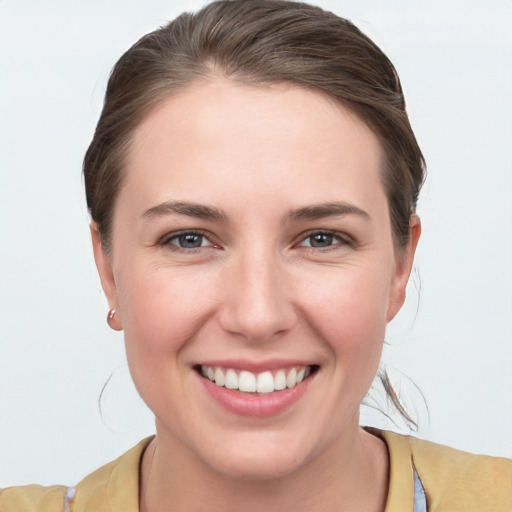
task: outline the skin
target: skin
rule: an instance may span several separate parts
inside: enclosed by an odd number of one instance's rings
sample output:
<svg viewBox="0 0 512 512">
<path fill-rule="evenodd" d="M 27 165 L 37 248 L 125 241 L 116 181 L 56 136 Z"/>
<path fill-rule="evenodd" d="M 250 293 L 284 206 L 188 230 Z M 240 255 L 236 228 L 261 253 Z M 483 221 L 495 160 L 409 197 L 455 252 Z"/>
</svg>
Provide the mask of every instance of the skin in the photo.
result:
<svg viewBox="0 0 512 512">
<path fill-rule="evenodd" d="M 343 106 L 318 93 L 285 84 L 260 87 L 240 85 L 218 76 L 171 96 L 136 129 L 127 163 L 125 180 L 114 208 L 112 254 L 105 255 L 96 228 L 92 225 L 93 246 L 102 284 L 112 308 L 117 308 L 113 328 L 124 329 L 128 361 L 136 387 L 156 418 L 157 437 L 145 453 L 142 465 L 141 509 L 146 510 L 237 510 L 384 510 L 388 481 L 388 456 L 383 442 L 359 428 L 359 407 L 378 369 L 386 326 L 402 305 L 420 229 L 416 216 L 411 221 L 411 241 L 402 253 L 395 254 L 387 202 L 380 176 L 382 153 L 377 138 L 367 126 Z M 239 359 L 255 362 L 290 358 L 319 366 L 303 396 L 283 413 L 263 419 L 239 416 L 223 409 L 206 393 L 194 366 L 206 360 Z M 222 211 L 222 218 L 201 218 L 186 212 L 177 213 L 158 206 L 173 201 L 192 203 Z M 315 215 L 292 215 L 300 208 L 338 203 L 361 211 L 344 213 L 325 207 Z M 199 248 L 184 248 L 175 234 L 189 230 L 201 231 Z M 312 239 L 312 231 L 325 234 Z"/>
</svg>

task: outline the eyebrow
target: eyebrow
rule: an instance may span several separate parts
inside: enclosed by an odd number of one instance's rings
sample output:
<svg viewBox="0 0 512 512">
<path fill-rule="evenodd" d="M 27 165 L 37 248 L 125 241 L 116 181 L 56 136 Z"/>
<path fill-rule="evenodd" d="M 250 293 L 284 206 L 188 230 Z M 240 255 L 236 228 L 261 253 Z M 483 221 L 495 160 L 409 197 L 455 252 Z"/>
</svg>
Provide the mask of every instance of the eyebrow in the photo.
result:
<svg viewBox="0 0 512 512">
<path fill-rule="evenodd" d="M 179 201 L 168 201 L 147 209 L 143 212 L 142 217 L 147 219 L 176 214 L 189 216 L 191 217 L 227 223 L 229 219 L 226 213 L 221 209 L 196 203 Z M 369 220 L 371 215 L 354 205 L 343 202 L 334 202 L 332 203 L 324 203 L 297 208 L 292 210 L 286 215 L 285 220 L 313 220 L 325 217 L 347 215 L 357 215 Z"/>
<path fill-rule="evenodd" d="M 357 215 L 371 221 L 370 215 L 365 211 L 354 205 L 343 202 L 334 202 L 332 203 L 324 203 L 293 209 L 287 216 L 287 220 L 313 220 L 325 217 L 347 215 Z"/>
<path fill-rule="evenodd" d="M 225 212 L 217 208 L 190 202 L 174 201 L 168 201 L 145 210 L 142 215 L 143 218 L 152 218 L 175 214 L 184 215 L 197 218 L 225 222 L 229 221 Z"/>
</svg>

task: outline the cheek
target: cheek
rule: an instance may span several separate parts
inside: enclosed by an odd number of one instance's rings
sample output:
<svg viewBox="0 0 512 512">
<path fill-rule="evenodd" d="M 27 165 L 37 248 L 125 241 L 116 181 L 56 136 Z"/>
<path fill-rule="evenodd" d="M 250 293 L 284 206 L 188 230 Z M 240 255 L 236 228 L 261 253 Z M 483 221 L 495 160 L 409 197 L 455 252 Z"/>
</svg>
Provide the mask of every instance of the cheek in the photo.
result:
<svg viewBox="0 0 512 512">
<path fill-rule="evenodd" d="M 323 279 L 318 275 L 316 280 L 311 280 L 317 284 L 305 291 L 305 296 L 309 297 L 306 315 L 310 317 L 310 323 L 314 325 L 336 356 L 336 363 L 346 365 L 345 371 L 353 373 L 368 365 L 372 367 L 378 366 L 386 329 L 386 318 L 389 300 L 390 284 L 387 273 L 365 266 L 348 270 L 336 269 Z"/>
<path fill-rule="evenodd" d="M 126 351 L 129 368 L 135 385 L 142 399 L 158 417 L 165 417 L 170 407 L 174 410 L 179 410 L 186 394 L 190 376 L 190 368 L 185 364 L 187 349 L 194 341 L 196 334 L 210 318 L 212 309 L 208 289 L 205 285 L 208 281 L 207 276 L 188 272 L 186 276 L 184 271 L 180 269 L 134 267 L 118 275 L 119 302 L 122 318 Z M 173 421 L 177 425 L 184 419 L 178 415 Z"/>
<path fill-rule="evenodd" d="M 128 356 L 138 354 L 147 357 L 158 357 L 168 353 L 177 354 L 183 346 L 207 320 L 211 313 L 213 302 L 207 285 L 210 280 L 199 271 L 195 273 L 187 272 L 181 269 L 168 269 L 163 267 L 138 271 L 134 268 L 120 276 L 118 285 L 123 326 Z"/>
</svg>

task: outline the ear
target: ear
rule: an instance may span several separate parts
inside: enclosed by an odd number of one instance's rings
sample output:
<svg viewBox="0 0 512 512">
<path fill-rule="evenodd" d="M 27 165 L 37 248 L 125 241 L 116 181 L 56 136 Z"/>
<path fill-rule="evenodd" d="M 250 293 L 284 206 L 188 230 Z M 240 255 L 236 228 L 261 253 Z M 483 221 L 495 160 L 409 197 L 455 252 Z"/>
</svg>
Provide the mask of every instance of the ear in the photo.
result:
<svg viewBox="0 0 512 512">
<path fill-rule="evenodd" d="M 116 284 L 113 272 L 110 258 L 106 253 L 102 243 L 100 234 L 96 223 L 91 221 L 90 228 L 91 236 L 95 261 L 98 271 L 102 287 L 107 298 L 110 310 L 115 309 L 116 313 L 108 322 L 111 328 L 115 330 L 122 330 L 121 315 L 118 309 Z"/>
<path fill-rule="evenodd" d="M 415 251 L 421 234 L 421 223 L 418 215 L 412 215 L 410 220 L 409 235 L 409 242 L 398 257 L 393 278 L 391 285 L 390 300 L 387 315 L 387 322 L 391 321 L 396 315 L 401 308 L 405 300 L 406 294 L 406 289 L 414 260 Z"/>
</svg>

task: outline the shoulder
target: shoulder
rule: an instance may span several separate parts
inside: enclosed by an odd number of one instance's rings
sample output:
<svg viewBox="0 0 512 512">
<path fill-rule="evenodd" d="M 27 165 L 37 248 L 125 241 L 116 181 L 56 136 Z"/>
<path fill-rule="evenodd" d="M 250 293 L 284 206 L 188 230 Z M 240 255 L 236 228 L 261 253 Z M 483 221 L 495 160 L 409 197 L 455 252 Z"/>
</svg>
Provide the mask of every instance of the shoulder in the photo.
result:
<svg viewBox="0 0 512 512">
<path fill-rule="evenodd" d="M 445 475 L 457 480 L 461 479 L 468 482 L 472 482 L 477 485 L 496 483 L 502 483 L 512 491 L 512 460 L 504 458 L 484 455 L 477 455 L 412 437 L 408 437 L 408 442 L 411 446 L 413 458 L 418 468 L 422 466 L 436 473 Z"/>
<path fill-rule="evenodd" d="M 408 436 L 403 436 L 388 432 L 381 432 L 382 437 L 388 446 L 390 457 L 408 458 L 414 466 L 425 489 L 429 511 L 446 511 L 459 510 L 485 512 L 512 511 L 512 460 L 504 458 L 473 454 Z"/>
<path fill-rule="evenodd" d="M 71 511 L 84 512 L 104 512 L 111 511 L 138 512 L 139 468 L 142 455 L 153 438 L 153 436 L 142 441 L 115 460 L 100 468 L 83 479 L 77 486 L 76 497 Z"/>
<path fill-rule="evenodd" d="M 68 492 L 68 488 L 64 486 L 53 486 L 45 487 L 38 485 L 26 485 L 24 486 L 17 486 L 5 488 L 0 491 L 0 511 L 5 512 L 57 512 L 64 511 L 65 509 Z"/>
<path fill-rule="evenodd" d="M 11 487 L 0 490 L 0 512 L 102 512 L 122 510 L 124 512 L 138 512 L 139 466 L 142 454 L 152 438 L 147 438 L 115 460 L 103 466 L 86 477 L 74 488 L 68 488 L 64 486 L 49 486 L 31 485 Z"/>
</svg>

